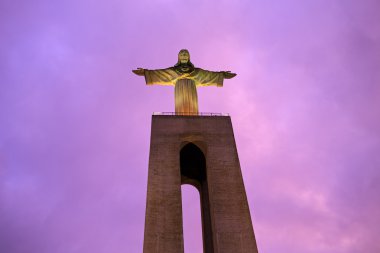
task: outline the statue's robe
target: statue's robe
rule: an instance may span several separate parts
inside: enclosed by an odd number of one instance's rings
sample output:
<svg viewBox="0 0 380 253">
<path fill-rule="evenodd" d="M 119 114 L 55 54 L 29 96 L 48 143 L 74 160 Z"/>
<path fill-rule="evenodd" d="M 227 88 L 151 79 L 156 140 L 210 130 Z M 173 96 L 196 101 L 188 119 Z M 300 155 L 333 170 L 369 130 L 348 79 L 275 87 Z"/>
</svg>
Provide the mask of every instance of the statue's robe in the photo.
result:
<svg viewBox="0 0 380 253">
<path fill-rule="evenodd" d="M 168 85 L 175 86 L 175 110 L 176 114 L 191 115 L 198 114 L 198 102 L 196 86 L 213 86 L 222 87 L 224 78 L 223 72 L 216 72 L 204 70 L 199 68 L 195 68 L 192 72 L 188 73 L 182 73 L 178 71 L 173 67 L 169 68 L 156 70 L 145 70 L 145 80 L 147 85 L 151 85 L 155 84 L 160 85 Z"/>
</svg>

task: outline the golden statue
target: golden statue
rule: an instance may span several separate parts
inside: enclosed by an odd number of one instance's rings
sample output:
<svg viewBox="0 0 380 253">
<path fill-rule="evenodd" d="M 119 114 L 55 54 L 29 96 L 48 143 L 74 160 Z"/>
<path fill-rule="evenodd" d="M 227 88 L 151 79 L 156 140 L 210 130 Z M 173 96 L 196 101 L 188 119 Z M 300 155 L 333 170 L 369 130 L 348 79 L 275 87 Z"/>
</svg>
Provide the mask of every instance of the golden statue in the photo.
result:
<svg viewBox="0 0 380 253">
<path fill-rule="evenodd" d="M 178 55 L 178 61 L 176 65 L 165 69 L 149 70 L 140 68 L 131 71 L 140 76 L 145 76 L 146 85 L 151 85 L 155 84 L 160 85 L 170 85 L 175 86 L 175 110 L 176 114 L 189 115 L 194 115 L 198 114 L 198 101 L 196 87 L 199 86 L 212 86 L 223 87 L 223 80 L 232 78 L 236 76 L 236 74 L 229 71 L 225 71 L 217 72 L 204 70 L 200 68 L 195 68 L 193 64 L 190 61 L 190 55 L 188 49 L 182 49 Z"/>
</svg>

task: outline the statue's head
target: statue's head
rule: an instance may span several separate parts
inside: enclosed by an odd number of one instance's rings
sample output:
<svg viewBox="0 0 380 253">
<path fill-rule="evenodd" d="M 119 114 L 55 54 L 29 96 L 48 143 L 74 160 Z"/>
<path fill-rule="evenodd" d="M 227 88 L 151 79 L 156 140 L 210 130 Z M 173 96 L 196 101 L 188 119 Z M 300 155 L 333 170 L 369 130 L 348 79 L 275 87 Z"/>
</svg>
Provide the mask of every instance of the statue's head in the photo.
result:
<svg viewBox="0 0 380 253">
<path fill-rule="evenodd" d="M 178 54 L 178 63 L 185 64 L 189 62 L 190 62 L 190 55 L 188 50 L 186 49 L 182 49 Z"/>
<path fill-rule="evenodd" d="M 177 72 L 182 73 L 189 73 L 193 71 L 194 70 L 194 66 L 191 62 L 190 59 L 190 55 L 188 50 L 186 49 L 182 49 L 178 54 L 178 61 L 175 65 L 174 67 Z"/>
</svg>

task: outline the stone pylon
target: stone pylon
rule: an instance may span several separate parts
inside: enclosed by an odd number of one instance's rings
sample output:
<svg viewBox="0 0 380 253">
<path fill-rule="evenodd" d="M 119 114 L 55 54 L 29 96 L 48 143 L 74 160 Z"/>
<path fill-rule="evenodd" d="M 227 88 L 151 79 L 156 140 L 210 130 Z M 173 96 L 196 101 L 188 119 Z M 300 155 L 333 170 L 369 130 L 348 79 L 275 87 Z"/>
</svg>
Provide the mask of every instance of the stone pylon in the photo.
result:
<svg viewBox="0 0 380 253">
<path fill-rule="evenodd" d="M 181 184 L 192 184 L 199 190 L 200 194 L 204 253 L 258 253 L 238 157 L 230 116 L 189 116 L 167 115 L 152 115 L 152 126 L 149 162 L 148 183 L 144 243 L 144 253 L 184 253 L 181 190 Z"/>
</svg>

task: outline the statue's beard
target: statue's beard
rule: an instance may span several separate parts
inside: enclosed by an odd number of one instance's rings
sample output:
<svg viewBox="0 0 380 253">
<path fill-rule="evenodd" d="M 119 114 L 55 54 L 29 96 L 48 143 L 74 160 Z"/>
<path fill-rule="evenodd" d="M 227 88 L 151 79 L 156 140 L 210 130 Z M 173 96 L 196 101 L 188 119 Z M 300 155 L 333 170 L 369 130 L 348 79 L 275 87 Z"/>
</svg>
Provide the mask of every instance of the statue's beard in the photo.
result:
<svg viewBox="0 0 380 253">
<path fill-rule="evenodd" d="M 186 63 L 180 63 L 175 65 L 175 69 L 177 72 L 184 73 L 189 73 L 193 71 L 194 69 L 194 67 L 192 63 L 188 62 Z"/>
</svg>

